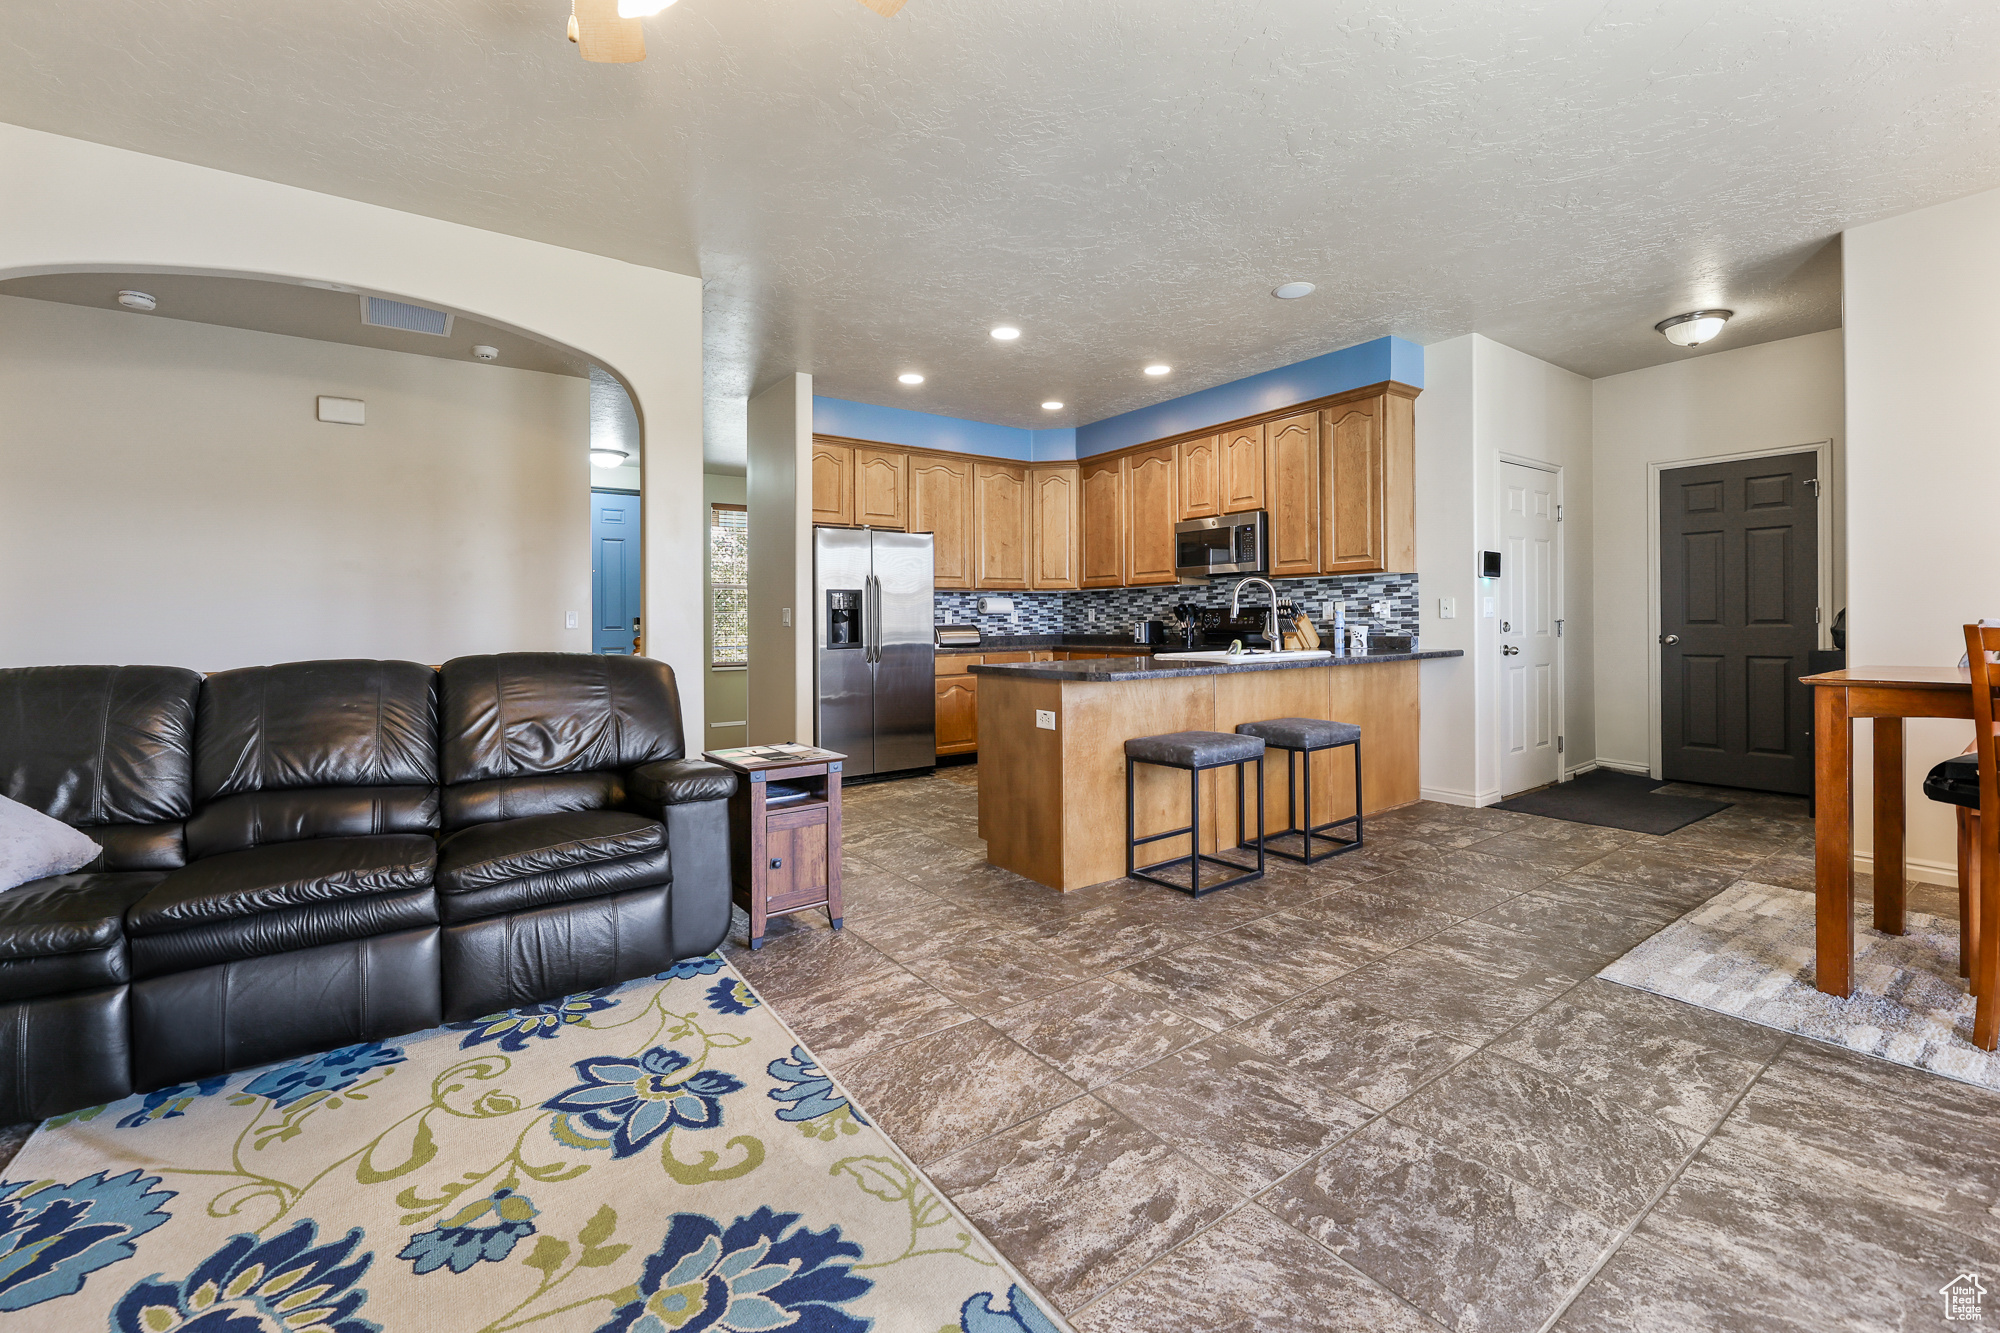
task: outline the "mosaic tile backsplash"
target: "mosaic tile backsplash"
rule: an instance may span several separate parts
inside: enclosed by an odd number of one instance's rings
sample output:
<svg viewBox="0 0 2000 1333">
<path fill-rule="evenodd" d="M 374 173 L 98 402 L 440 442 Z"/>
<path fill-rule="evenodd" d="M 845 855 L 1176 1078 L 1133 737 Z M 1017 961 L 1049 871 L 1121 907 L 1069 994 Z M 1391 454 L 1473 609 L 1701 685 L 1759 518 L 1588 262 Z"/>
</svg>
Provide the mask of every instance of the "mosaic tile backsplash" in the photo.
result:
<svg viewBox="0 0 2000 1333">
<path fill-rule="evenodd" d="M 1018 634 L 1125 634 L 1136 621 L 1168 618 L 1174 605 L 1187 600 L 1205 606 L 1226 608 L 1233 580 L 1218 580 L 1205 587 L 1170 585 L 1135 588 L 987 593 L 947 591 L 934 593 L 935 623 L 977 625 L 988 637 Z M 1368 624 L 1371 634 L 1418 636 L 1420 607 L 1416 574 L 1376 574 L 1274 580 L 1281 598 L 1298 604 L 1324 630 L 1332 623 L 1324 602 L 1347 601 L 1348 624 Z M 980 597 L 1011 597 L 1015 614 L 982 615 L 977 609 Z M 1374 617 L 1369 605 L 1377 600 L 1391 603 L 1391 614 L 1385 618 Z M 1251 590 L 1249 603 L 1262 607 L 1262 589 Z"/>
</svg>

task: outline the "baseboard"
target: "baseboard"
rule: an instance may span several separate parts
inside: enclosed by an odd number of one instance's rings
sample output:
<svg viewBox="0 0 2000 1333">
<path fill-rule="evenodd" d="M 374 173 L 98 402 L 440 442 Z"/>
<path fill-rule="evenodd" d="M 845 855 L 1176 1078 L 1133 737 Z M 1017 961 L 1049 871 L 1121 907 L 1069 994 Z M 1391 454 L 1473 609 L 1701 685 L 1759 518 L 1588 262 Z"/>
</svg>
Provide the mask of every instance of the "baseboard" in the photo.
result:
<svg viewBox="0 0 2000 1333">
<path fill-rule="evenodd" d="M 1650 764 L 1644 762 L 1636 763 L 1603 758 L 1593 761 L 1597 767 L 1643 776 L 1650 777 Z"/>
<path fill-rule="evenodd" d="M 1905 872 L 1907 879 L 1947 887 L 1954 887 L 1959 883 L 1956 862 L 1948 864 L 1906 857 Z M 1872 856 L 1857 853 L 1854 858 L 1854 868 L 1857 873 L 1872 873 Z"/>
<path fill-rule="evenodd" d="M 1589 760 L 1564 769 L 1561 780 L 1568 781 L 1587 772 L 1595 770 L 1602 766 L 1598 760 Z"/>
<path fill-rule="evenodd" d="M 1429 787 L 1420 787 L 1420 798 L 1424 800 L 1464 807 L 1476 807 L 1479 803 L 1474 794 L 1455 790 Z"/>
</svg>

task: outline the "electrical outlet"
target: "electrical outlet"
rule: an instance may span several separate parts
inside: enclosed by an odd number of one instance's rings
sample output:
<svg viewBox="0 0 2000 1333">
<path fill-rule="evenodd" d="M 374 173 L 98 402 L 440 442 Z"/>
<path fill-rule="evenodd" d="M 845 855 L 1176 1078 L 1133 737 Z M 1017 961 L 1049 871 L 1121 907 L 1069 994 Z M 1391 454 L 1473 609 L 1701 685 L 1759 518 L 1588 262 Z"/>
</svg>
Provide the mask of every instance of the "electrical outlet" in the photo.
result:
<svg viewBox="0 0 2000 1333">
<path fill-rule="evenodd" d="M 1442 597 L 1438 599 L 1438 618 L 1443 619 L 1451 619 L 1456 617 L 1456 604 L 1454 598 Z"/>
<path fill-rule="evenodd" d="M 573 630 L 578 628 L 578 613 L 574 611 L 568 611 L 565 616 L 565 628 Z"/>
<path fill-rule="evenodd" d="M 1393 614 L 1393 603 L 1388 600 L 1375 600 L 1370 605 L 1371 615 L 1378 621 L 1389 619 Z"/>
<path fill-rule="evenodd" d="M 1322 603 L 1322 614 L 1324 619 L 1331 621 L 1340 611 L 1345 603 L 1338 600 L 1327 600 Z"/>
<path fill-rule="evenodd" d="M 1038 729 L 1056 730 L 1056 714 L 1054 710 L 1044 709 L 1036 709 L 1035 714 L 1035 724 Z"/>
</svg>

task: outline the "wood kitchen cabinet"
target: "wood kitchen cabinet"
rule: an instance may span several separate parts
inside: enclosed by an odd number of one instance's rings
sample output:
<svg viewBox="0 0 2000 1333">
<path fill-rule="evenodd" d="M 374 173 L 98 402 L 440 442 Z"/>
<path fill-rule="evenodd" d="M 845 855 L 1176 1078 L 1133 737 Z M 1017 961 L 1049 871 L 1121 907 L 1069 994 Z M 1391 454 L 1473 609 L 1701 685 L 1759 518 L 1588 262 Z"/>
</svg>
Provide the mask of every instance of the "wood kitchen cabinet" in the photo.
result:
<svg viewBox="0 0 2000 1333">
<path fill-rule="evenodd" d="M 1326 409 L 1322 414 L 1320 496 L 1322 573 L 1402 572 L 1415 568 L 1414 411 L 1412 400 L 1403 394 L 1385 393 Z"/>
<path fill-rule="evenodd" d="M 1078 469 L 1074 464 L 1032 468 L 1028 470 L 1030 537 L 1029 586 L 1036 589 L 1073 589 L 1079 586 L 1079 528 Z"/>
<path fill-rule="evenodd" d="M 940 756 L 975 752 L 977 748 L 977 677 L 967 674 L 936 677 L 935 740 L 936 753 Z"/>
<path fill-rule="evenodd" d="M 1026 471 L 1023 467 L 976 462 L 973 471 L 973 512 L 974 586 L 983 589 L 1027 589 L 1028 581 L 1030 523 Z"/>
<path fill-rule="evenodd" d="M 1175 447 L 1166 447 L 1125 455 L 1127 530 L 1125 561 L 1126 583 L 1131 586 L 1175 583 L 1175 527 L 1180 511 L 1177 494 Z"/>
<path fill-rule="evenodd" d="M 1320 448 L 1319 413 L 1310 412 L 1270 421 L 1265 425 L 1267 537 L 1270 578 L 1303 577 L 1319 574 Z"/>
<path fill-rule="evenodd" d="M 1218 435 L 1220 512 L 1226 514 L 1252 511 L 1265 508 L 1266 463 L 1265 430 L 1262 422 Z"/>
<path fill-rule="evenodd" d="M 1177 446 L 1180 496 L 1179 517 L 1184 520 L 1218 516 L 1223 511 L 1221 505 L 1221 436 L 1209 436 L 1182 442 Z"/>
<path fill-rule="evenodd" d="M 973 462 L 968 458 L 914 453 L 908 460 L 907 512 L 908 531 L 934 535 L 934 586 L 943 589 L 969 589 L 973 587 Z"/>
<path fill-rule="evenodd" d="M 903 451 L 857 447 L 854 451 L 854 521 L 855 525 L 900 529 L 906 526 L 907 502 L 906 470 L 908 455 Z"/>
<path fill-rule="evenodd" d="M 811 456 L 810 479 L 811 522 L 816 525 L 854 526 L 854 473 L 855 449 L 850 445 L 814 440 Z"/>
<path fill-rule="evenodd" d="M 1121 458 L 1082 463 L 1079 469 L 1080 505 L 1080 585 L 1085 588 L 1122 586 L 1125 581 L 1124 572 L 1126 516 L 1125 479 Z"/>
</svg>

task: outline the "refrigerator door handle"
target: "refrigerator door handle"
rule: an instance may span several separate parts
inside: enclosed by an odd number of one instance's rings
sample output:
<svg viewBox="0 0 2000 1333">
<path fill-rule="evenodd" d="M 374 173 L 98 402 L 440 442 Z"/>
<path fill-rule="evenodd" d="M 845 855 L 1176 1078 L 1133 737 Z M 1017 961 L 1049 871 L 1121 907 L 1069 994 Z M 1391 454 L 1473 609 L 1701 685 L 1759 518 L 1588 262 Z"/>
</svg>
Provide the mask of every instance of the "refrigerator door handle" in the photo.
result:
<svg viewBox="0 0 2000 1333">
<path fill-rule="evenodd" d="M 879 663 L 881 659 L 881 635 L 880 616 L 881 602 L 879 580 L 871 573 L 867 578 L 865 589 L 866 606 L 865 613 L 867 622 L 865 639 L 867 660 L 872 663 Z"/>
</svg>

